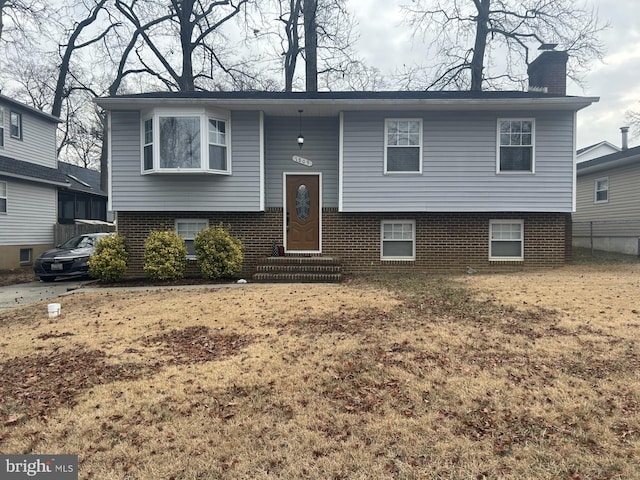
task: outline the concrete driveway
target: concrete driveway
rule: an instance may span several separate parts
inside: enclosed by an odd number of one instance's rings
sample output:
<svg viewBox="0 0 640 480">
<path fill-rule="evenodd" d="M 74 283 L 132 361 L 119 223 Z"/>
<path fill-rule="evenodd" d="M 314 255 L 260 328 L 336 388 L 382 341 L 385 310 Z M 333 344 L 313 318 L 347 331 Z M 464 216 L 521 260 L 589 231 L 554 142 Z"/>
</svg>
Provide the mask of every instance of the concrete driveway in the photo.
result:
<svg viewBox="0 0 640 480">
<path fill-rule="evenodd" d="M 63 294 L 80 288 L 84 285 L 93 281 L 88 279 L 80 279 L 67 280 L 63 279 L 52 283 L 34 282 L 18 284 L 0 287 L 0 312 L 22 305 L 25 305 L 45 300 L 52 300 Z"/>
</svg>

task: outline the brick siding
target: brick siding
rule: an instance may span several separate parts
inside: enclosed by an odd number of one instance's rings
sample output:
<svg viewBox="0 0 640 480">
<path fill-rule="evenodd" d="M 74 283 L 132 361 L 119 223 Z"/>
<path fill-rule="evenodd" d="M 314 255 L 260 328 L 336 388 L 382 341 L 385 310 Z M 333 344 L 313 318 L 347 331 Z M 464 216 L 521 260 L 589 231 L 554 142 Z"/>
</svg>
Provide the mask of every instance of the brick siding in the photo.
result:
<svg viewBox="0 0 640 480">
<path fill-rule="evenodd" d="M 495 271 L 534 267 L 556 267 L 564 264 L 571 254 L 571 220 L 569 214 L 555 213 L 448 213 L 362 214 L 340 213 L 335 209 L 324 209 L 322 216 L 322 254 L 341 258 L 343 273 L 348 274 L 381 271 L 462 271 L 469 267 L 482 271 Z M 241 239 L 245 246 L 245 259 L 241 275 L 250 276 L 261 259 L 271 255 L 273 242 L 282 243 L 282 209 L 277 208 L 258 213 L 146 212 L 117 212 L 118 231 L 125 236 L 130 254 L 129 276 L 143 276 L 142 263 L 145 239 L 151 230 L 175 229 L 175 218 L 208 219 L 210 225 L 222 224 L 229 227 L 231 234 Z M 489 223 L 490 219 L 505 219 L 524 220 L 524 234 L 525 252 L 523 261 L 489 261 Z M 416 261 L 381 261 L 380 256 L 380 221 L 395 220 L 416 220 Z M 188 274 L 197 274 L 196 262 L 190 262 Z"/>
</svg>

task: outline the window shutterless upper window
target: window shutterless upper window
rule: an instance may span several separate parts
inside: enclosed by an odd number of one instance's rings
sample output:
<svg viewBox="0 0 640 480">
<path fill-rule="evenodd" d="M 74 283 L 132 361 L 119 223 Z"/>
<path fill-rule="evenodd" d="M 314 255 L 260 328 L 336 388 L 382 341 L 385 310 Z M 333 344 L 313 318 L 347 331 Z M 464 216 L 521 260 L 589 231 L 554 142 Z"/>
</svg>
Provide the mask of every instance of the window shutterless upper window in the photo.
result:
<svg viewBox="0 0 640 480">
<path fill-rule="evenodd" d="M 1 181 L 0 182 L 0 214 L 6 214 L 7 212 L 7 199 L 8 195 L 7 188 L 7 182 Z"/>
<path fill-rule="evenodd" d="M 520 261 L 524 259 L 524 222 L 521 220 L 491 220 L 489 235 L 490 239 L 489 246 L 489 260 L 495 260 Z"/>
<path fill-rule="evenodd" d="M 385 119 L 384 168 L 384 173 L 422 173 L 422 138 L 423 132 L 422 119 Z"/>
<path fill-rule="evenodd" d="M 143 119 L 141 128 L 142 148 L 141 156 L 143 173 L 158 173 L 162 172 L 181 173 L 203 172 L 207 173 L 230 174 L 229 123 L 228 118 L 220 118 L 203 111 L 185 112 L 164 111 L 154 111 Z"/>
<path fill-rule="evenodd" d="M 595 196 L 594 203 L 607 203 L 608 201 L 609 181 L 608 177 L 606 178 L 595 179 Z"/>
<path fill-rule="evenodd" d="M 498 119 L 497 138 L 498 147 L 497 152 L 497 173 L 535 173 L 535 121 L 532 119 Z"/>
<path fill-rule="evenodd" d="M 381 260 L 415 260 L 415 221 L 411 220 L 395 220 L 391 221 L 381 221 Z"/>
<path fill-rule="evenodd" d="M 17 139 L 22 140 L 22 116 L 19 112 L 10 111 L 10 136 Z"/>
</svg>

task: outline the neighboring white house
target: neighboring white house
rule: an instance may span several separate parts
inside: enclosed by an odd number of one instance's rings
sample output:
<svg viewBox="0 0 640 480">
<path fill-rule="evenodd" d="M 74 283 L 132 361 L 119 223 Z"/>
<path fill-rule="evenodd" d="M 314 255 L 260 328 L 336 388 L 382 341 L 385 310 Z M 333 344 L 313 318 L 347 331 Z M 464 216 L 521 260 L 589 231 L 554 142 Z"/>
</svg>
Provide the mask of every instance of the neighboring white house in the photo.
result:
<svg viewBox="0 0 640 480">
<path fill-rule="evenodd" d="M 599 250 L 639 255 L 640 229 L 640 147 L 634 147 L 577 164 L 577 188 L 576 211 L 573 217 L 573 246 L 586 247 Z"/>
<path fill-rule="evenodd" d="M 58 171 L 56 155 L 56 127 L 59 119 L 4 96 L 0 94 L 0 269 L 11 269 L 30 264 L 39 253 L 51 247 L 53 242 L 53 226 L 57 221 L 57 188 L 69 186 L 64 174 Z"/>
<path fill-rule="evenodd" d="M 618 147 L 607 141 L 601 141 L 601 142 L 579 149 L 576 153 L 576 161 L 579 163 L 614 153 L 619 152 L 621 149 Z"/>
</svg>

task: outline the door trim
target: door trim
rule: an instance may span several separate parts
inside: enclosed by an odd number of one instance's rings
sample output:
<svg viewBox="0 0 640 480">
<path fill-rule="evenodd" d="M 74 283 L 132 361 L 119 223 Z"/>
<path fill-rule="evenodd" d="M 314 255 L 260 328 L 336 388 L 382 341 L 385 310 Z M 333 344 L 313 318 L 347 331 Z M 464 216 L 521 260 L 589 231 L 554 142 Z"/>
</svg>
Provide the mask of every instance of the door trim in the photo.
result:
<svg viewBox="0 0 640 480">
<path fill-rule="evenodd" d="M 283 200 L 283 214 L 282 218 L 283 228 L 283 245 L 287 245 L 287 227 L 286 223 L 287 203 L 287 197 L 286 192 L 287 188 L 287 176 L 318 176 L 319 183 L 318 194 L 319 198 L 318 209 L 319 209 L 318 216 L 318 231 L 319 239 L 318 240 L 319 250 L 287 250 L 292 253 L 309 254 L 317 254 L 322 253 L 322 228 L 323 224 L 322 217 L 322 201 L 323 197 L 322 182 L 322 172 L 303 172 L 300 171 L 296 172 L 283 172 L 282 194 Z"/>
</svg>

